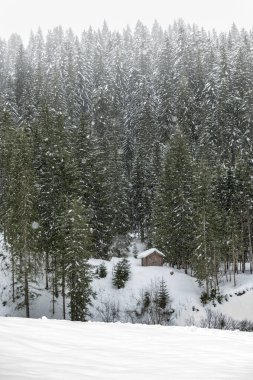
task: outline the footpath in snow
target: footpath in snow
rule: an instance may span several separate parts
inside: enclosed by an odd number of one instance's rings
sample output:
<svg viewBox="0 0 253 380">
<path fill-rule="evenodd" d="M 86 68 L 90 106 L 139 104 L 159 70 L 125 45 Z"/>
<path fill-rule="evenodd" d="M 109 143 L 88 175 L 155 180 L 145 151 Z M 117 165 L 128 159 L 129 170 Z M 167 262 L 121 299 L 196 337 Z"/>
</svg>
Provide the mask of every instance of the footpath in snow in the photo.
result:
<svg viewBox="0 0 253 380">
<path fill-rule="evenodd" d="M 199 329 L 194 327 L 173 327 L 121 324 L 110 324 L 90 322 L 86 323 L 50 320 L 44 318 L 39 320 L 15 318 L 0 318 L 0 380 L 54 379 L 63 380 L 101 380 L 105 379 L 130 380 L 170 380 L 198 379 L 213 380 L 222 379 L 251 380 L 253 376 L 253 333 Z"/>
</svg>

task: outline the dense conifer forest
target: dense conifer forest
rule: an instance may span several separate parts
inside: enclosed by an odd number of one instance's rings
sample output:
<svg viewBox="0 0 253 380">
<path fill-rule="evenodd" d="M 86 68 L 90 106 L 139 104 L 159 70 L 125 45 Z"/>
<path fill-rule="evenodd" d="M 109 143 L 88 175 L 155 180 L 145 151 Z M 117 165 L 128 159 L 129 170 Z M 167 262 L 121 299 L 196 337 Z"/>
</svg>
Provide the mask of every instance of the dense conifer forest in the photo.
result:
<svg viewBox="0 0 253 380">
<path fill-rule="evenodd" d="M 66 299 L 70 300 L 71 319 L 84 321 L 87 305 L 92 297 L 91 280 L 92 275 L 88 262 L 89 257 L 108 259 L 112 256 L 125 257 L 132 234 L 136 234 L 148 247 L 155 246 L 164 253 L 169 264 L 195 275 L 205 287 L 206 297 L 218 289 L 221 275 L 235 282 L 237 273 L 253 269 L 252 237 L 253 215 L 253 33 L 237 29 L 234 24 L 228 34 L 208 32 L 195 26 L 189 26 L 180 20 L 164 31 L 156 22 L 150 30 L 139 21 L 133 31 L 128 26 L 121 32 L 110 31 L 105 22 L 101 30 L 88 29 L 79 37 L 57 26 L 44 37 L 41 31 L 32 34 L 26 47 L 18 35 L 13 34 L 8 41 L 0 40 L 0 196 L 1 230 L 11 258 L 9 269 L 12 274 L 12 301 L 19 299 L 29 318 L 29 305 L 31 298 L 30 283 L 42 278 L 54 301 L 61 293 L 65 310 Z"/>
</svg>

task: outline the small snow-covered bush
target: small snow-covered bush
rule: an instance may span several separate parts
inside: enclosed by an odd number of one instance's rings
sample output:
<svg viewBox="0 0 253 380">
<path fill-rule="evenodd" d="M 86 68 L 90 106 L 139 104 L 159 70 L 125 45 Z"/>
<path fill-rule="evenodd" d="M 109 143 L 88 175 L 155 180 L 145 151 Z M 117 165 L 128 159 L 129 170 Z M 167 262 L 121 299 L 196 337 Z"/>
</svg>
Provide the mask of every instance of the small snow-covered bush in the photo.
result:
<svg viewBox="0 0 253 380">
<path fill-rule="evenodd" d="M 115 237 L 111 246 L 110 249 L 111 256 L 118 257 L 126 257 L 128 253 L 129 250 L 128 249 L 130 242 L 130 237 L 127 233 L 126 235 L 118 235 Z"/>
<path fill-rule="evenodd" d="M 215 307 L 217 301 L 220 305 L 223 302 L 224 296 L 221 295 L 218 290 L 214 289 L 211 289 L 211 291 L 209 295 L 205 292 L 202 292 L 201 297 L 200 295 L 200 300 L 203 305 L 205 305 L 209 302 L 212 302 Z"/>
<path fill-rule="evenodd" d="M 232 325 L 232 318 L 227 317 L 220 312 L 218 312 L 208 308 L 206 311 L 206 318 L 203 318 L 200 323 L 200 327 L 206 328 L 223 329 L 227 326 L 227 329 L 231 329 Z"/>
<path fill-rule="evenodd" d="M 135 258 L 137 258 L 138 254 L 138 250 L 135 242 L 133 245 L 133 251 L 132 251 L 134 259 Z"/>
<path fill-rule="evenodd" d="M 200 298 L 201 303 L 204 305 L 206 305 L 208 303 L 209 299 L 209 297 L 207 293 L 206 292 L 202 292 Z"/>
<path fill-rule="evenodd" d="M 239 322 L 239 330 L 242 331 L 253 332 L 253 322 L 248 320 L 243 320 Z"/>
<path fill-rule="evenodd" d="M 112 300 L 106 299 L 108 300 L 103 300 L 101 301 L 99 306 L 96 308 L 98 317 L 103 322 L 115 322 L 120 320 L 120 311 L 119 302 L 116 302 Z"/>
<path fill-rule="evenodd" d="M 171 299 L 164 280 L 159 281 L 161 282 L 151 282 L 150 286 L 145 289 L 141 291 L 139 299 L 137 301 L 135 309 L 131 310 L 127 312 L 130 319 L 132 323 L 155 324 L 166 325 L 170 324 L 171 318 L 174 311 L 171 306 Z"/>
<path fill-rule="evenodd" d="M 238 321 L 215 310 L 210 309 L 210 308 L 206 310 L 206 318 L 202 318 L 201 322 L 200 323 L 200 327 L 205 328 L 221 329 L 228 330 L 252 331 L 253 331 L 253 322 L 246 320 Z"/>
<path fill-rule="evenodd" d="M 107 275 L 107 269 L 105 264 L 103 263 L 101 263 L 97 268 L 96 272 L 99 278 L 105 278 Z"/>
</svg>

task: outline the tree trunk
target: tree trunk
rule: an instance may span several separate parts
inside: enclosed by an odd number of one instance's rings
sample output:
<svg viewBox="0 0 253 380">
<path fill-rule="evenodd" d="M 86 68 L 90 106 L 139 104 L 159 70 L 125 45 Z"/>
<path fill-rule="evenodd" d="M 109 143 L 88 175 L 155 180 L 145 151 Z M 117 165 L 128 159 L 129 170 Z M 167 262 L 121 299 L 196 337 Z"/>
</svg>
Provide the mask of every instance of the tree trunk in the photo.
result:
<svg viewBox="0 0 253 380">
<path fill-rule="evenodd" d="M 243 253 L 242 260 L 242 273 L 245 273 L 245 268 L 246 256 L 247 252 L 244 251 Z"/>
<path fill-rule="evenodd" d="M 205 264 L 205 268 L 206 286 L 206 291 L 208 298 L 210 294 L 209 281 L 209 275 L 207 259 L 207 253 L 206 236 L 206 214 L 204 209 L 203 224 L 203 228 L 204 246 L 204 252 Z"/>
<path fill-rule="evenodd" d="M 49 288 L 49 281 L 48 277 L 49 267 L 49 257 L 48 252 L 46 252 L 45 263 L 46 264 L 45 268 L 46 274 L 46 278 L 45 289 L 48 290 Z"/>
<path fill-rule="evenodd" d="M 65 289 L 65 271 L 63 266 L 62 269 L 62 307 L 63 315 L 63 319 L 66 319 L 66 307 L 65 303 L 66 305 Z"/>
<path fill-rule="evenodd" d="M 250 268 L 250 272 L 252 275 L 253 267 L 253 259 L 252 244 L 251 227 L 249 218 L 249 214 L 247 220 L 248 231 L 249 247 L 249 254 Z"/>
<path fill-rule="evenodd" d="M 52 286 L 52 302 L 53 306 L 52 313 L 54 316 L 55 312 L 55 280 L 53 275 Z"/>
<path fill-rule="evenodd" d="M 29 296 L 29 289 L 28 276 L 27 269 L 25 266 L 25 279 L 24 277 L 25 283 L 24 289 L 25 291 L 25 300 L 26 316 L 28 318 L 30 318 L 30 313 Z"/>
<path fill-rule="evenodd" d="M 234 235 L 232 240 L 233 242 L 232 252 L 233 258 L 233 278 L 234 286 L 236 286 L 236 257 L 235 248 Z"/>
<path fill-rule="evenodd" d="M 14 304 L 15 301 L 15 274 L 14 261 L 14 257 L 12 253 L 12 259 L 11 257 L 12 265 L 12 300 Z"/>
</svg>

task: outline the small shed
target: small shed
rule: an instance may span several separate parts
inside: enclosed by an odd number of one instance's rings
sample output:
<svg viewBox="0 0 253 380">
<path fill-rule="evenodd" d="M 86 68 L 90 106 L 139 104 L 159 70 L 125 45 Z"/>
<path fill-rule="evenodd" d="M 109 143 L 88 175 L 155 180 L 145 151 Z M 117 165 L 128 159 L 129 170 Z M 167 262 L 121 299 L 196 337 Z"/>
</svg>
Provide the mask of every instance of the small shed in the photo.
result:
<svg viewBox="0 0 253 380">
<path fill-rule="evenodd" d="M 164 259 L 165 255 L 157 249 L 155 248 L 151 248 L 141 253 L 137 256 L 137 258 L 142 260 L 141 261 L 142 266 L 162 266 L 164 262 Z"/>
</svg>

